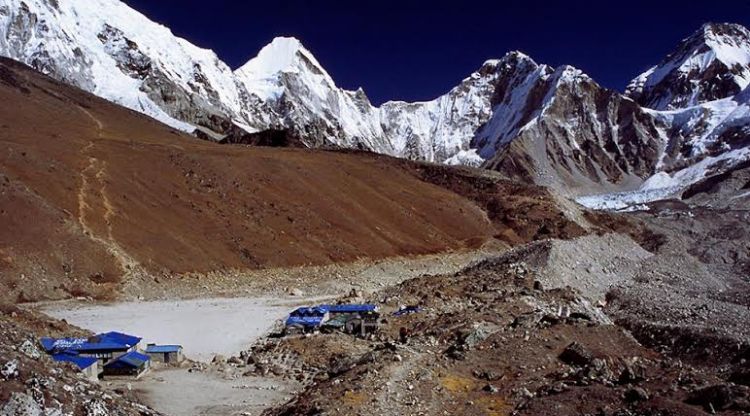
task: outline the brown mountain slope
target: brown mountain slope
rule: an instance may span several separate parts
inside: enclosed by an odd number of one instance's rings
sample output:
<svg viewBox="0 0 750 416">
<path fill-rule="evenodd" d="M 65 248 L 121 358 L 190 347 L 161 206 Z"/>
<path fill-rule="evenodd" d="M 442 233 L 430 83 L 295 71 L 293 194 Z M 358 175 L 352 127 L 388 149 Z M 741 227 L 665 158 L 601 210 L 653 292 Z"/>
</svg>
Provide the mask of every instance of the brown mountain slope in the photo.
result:
<svg viewBox="0 0 750 416">
<path fill-rule="evenodd" d="M 10 60 L 1 60 L 0 65 L 0 237 L 0 290 L 13 300 L 111 293 L 128 273 L 176 273 L 313 264 L 443 251 L 482 244 L 493 232 L 485 212 L 474 203 L 446 189 L 424 182 L 402 165 L 364 155 L 289 149 L 235 147 L 201 141 L 174 131 L 150 119 L 73 88 L 62 85 Z"/>
</svg>

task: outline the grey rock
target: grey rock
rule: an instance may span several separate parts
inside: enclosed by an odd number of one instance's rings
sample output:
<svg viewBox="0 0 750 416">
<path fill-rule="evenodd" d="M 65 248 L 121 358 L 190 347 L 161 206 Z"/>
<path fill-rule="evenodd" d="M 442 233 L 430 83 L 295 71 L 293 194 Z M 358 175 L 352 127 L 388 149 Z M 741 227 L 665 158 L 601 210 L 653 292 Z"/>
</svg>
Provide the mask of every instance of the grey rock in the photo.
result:
<svg viewBox="0 0 750 416">
<path fill-rule="evenodd" d="M 85 416 L 109 416 L 110 412 L 106 404 L 103 400 L 99 399 L 91 399 L 84 404 L 84 412 Z"/>
<path fill-rule="evenodd" d="M 714 410 L 718 411 L 728 409 L 738 401 L 748 398 L 748 389 L 743 386 L 735 386 L 727 384 L 719 384 L 698 389 L 691 392 L 687 399 L 688 403 L 702 406 L 707 410 Z"/>
<path fill-rule="evenodd" d="M 18 348 L 18 351 L 22 353 L 28 357 L 36 360 L 41 357 L 41 353 L 37 347 L 36 344 L 29 340 L 25 340 Z"/>
<path fill-rule="evenodd" d="M 485 391 L 490 393 L 494 393 L 492 394 L 499 392 L 499 389 L 493 385 L 492 384 L 488 384 L 483 387 L 484 392 Z"/>
<path fill-rule="evenodd" d="M 8 401 L 4 404 L 0 410 L 0 416 L 41 416 L 44 414 L 44 410 L 31 395 L 23 393 L 14 392 Z"/>
<path fill-rule="evenodd" d="M 18 361 L 14 359 L 9 361 L 4 364 L 2 368 L 0 368 L 0 374 L 4 380 L 8 380 L 16 378 L 19 376 L 19 365 Z"/>
</svg>

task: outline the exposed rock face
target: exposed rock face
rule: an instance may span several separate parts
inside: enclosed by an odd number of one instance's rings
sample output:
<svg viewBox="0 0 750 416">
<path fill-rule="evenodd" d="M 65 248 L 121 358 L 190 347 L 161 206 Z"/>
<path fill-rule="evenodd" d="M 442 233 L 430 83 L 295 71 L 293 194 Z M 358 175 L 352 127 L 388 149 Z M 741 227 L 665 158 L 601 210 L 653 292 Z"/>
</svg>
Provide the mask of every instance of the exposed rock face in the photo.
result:
<svg viewBox="0 0 750 416">
<path fill-rule="evenodd" d="M 520 82 L 514 82 L 509 94 L 502 95 L 504 88 L 497 87 L 493 116 L 475 137 L 473 144 L 487 161 L 484 166 L 501 171 L 509 176 L 570 191 L 575 194 L 636 190 L 635 200 L 646 200 L 668 196 L 708 175 L 720 173 L 749 157 L 750 93 L 745 89 L 750 81 L 750 32 L 742 26 L 726 24 L 707 24 L 685 41 L 661 63 L 632 82 L 625 96 L 601 87 L 588 77 L 573 68 L 564 67 L 553 70 L 544 66 L 528 65 L 516 74 L 530 74 Z M 645 109 L 640 105 L 653 107 L 660 111 Z"/>
<path fill-rule="evenodd" d="M 750 32 L 745 27 L 734 24 L 716 24 L 710 23 L 703 26 L 699 31 L 682 41 L 675 51 L 671 53 L 660 63 L 631 82 L 627 89 L 627 94 L 643 106 L 659 110 L 668 110 L 685 108 L 707 102 L 734 96 L 750 84 Z"/>
<path fill-rule="evenodd" d="M 103 44 L 107 52 L 116 62 L 121 71 L 129 75 L 134 78 L 145 79 L 150 73 L 152 68 L 151 59 L 149 58 L 140 51 L 137 44 L 126 37 L 122 31 L 105 23 L 104 27 L 97 37 Z"/>
<path fill-rule="evenodd" d="M 442 162 L 463 152 L 467 153 L 466 159 L 473 161 L 467 164 L 477 164 L 478 157 L 469 142 L 476 132 L 492 115 L 492 98 L 498 85 L 510 70 L 507 66 L 513 66 L 523 55 L 519 53 L 511 52 L 501 59 L 487 61 L 479 69 L 446 94 L 432 101 L 421 103 L 389 102 L 382 106 L 380 116 L 384 131 L 391 139 L 399 153 L 408 158 Z"/>
<path fill-rule="evenodd" d="M 251 98 L 247 92 L 224 87 L 231 70 L 211 52 L 200 49 L 173 36 L 168 29 L 150 21 L 121 2 L 113 0 L 100 0 L 81 2 L 62 2 L 5 0 L 0 7 L 0 50 L 2 54 L 27 64 L 44 73 L 143 113 L 182 130 L 192 130 L 194 125 L 202 125 L 221 131 L 223 127 L 231 124 L 227 109 Z"/>
<path fill-rule="evenodd" d="M 525 105 L 521 106 L 525 111 L 515 113 L 517 134 L 509 136 L 507 127 L 490 132 L 494 119 L 485 128 L 482 139 L 498 146 L 495 152 L 485 151 L 486 155 L 495 154 L 486 165 L 509 176 L 563 189 L 605 190 L 632 187 L 651 175 L 655 169 L 661 149 L 654 138 L 659 136 L 654 118 L 633 102 L 612 91 L 601 87 L 589 77 L 572 67 L 561 67 L 551 73 L 545 73 L 535 81 L 529 94 L 524 95 Z"/>
<path fill-rule="evenodd" d="M 305 147 L 300 138 L 296 136 L 291 132 L 287 130 L 266 130 L 255 133 L 248 133 L 238 128 L 237 128 L 218 142 L 225 144 L 242 144 L 255 146 L 278 147 Z"/>
<path fill-rule="evenodd" d="M 715 158 L 722 164 L 732 161 L 725 159 L 735 159 L 742 160 L 750 142 L 750 88 L 747 88 L 735 96 L 694 106 L 681 110 L 666 112 L 652 112 L 662 127 L 660 135 L 666 139 L 665 150 L 660 163 L 661 169 L 671 173 L 694 165 L 706 159 Z M 710 173 L 715 173 L 714 169 L 702 169 Z"/>
<path fill-rule="evenodd" d="M 31 10 L 28 4 L 24 2 L 14 2 L 0 5 L 0 16 L 4 30 L 4 36 L 0 36 L 0 48 L 5 56 L 28 63 L 29 65 L 46 74 L 56 74 L 61 81 L 79 86 L 85 89 L 93 89 L 94 85 L 88 63 L 81 49 L 72 44 L 73 39 L 61 34 L 55 33 L 48 25 L 46 19 L 40 17 L 35 10 Z M 53 57 L 48 49 L 39 46 L 37 39 L 42 39 L 59 36 L 63 36 L 62 41 L 70 43 L 70 47 L 62 49 L 59 54 Z"/>
<path fill-rule="evenodd" d="M 687 188 L 681 195 L 681 199 L 690 201 L 693 204 L 709 204 L 715 207 L 733 207 L 742 208 L 747 206 L 750 201 L 750 159 L 733 167 L 725 172 L 719 174 L 708 176 Z"/>
</svg>

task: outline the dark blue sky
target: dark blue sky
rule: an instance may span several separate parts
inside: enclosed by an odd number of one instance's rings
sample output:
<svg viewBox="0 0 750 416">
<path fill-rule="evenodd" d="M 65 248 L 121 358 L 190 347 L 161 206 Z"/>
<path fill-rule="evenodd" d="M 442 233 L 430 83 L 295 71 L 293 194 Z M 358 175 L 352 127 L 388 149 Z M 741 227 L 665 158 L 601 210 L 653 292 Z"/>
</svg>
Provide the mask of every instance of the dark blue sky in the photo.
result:
<svg viewBox="0 0 750 416">
<path fill-rule="evenodd" d="M 732 22 L 750 26 L 750 0 L 673 1 L 645 0 L 551 1 L 445 1 L 286 0 L 244 1 L 216 0 L 124 0 L 128 4 L 197 45 L 215 50 L 233 69 L 244 63 L 276 35 L 296 36 L 310 49 L 339 85 L 350 90 L 362 86 L 375 104 L 391 99 L 428 100 L 445 92 L 473 71 L 486 59 L 500 57 L 510 50 L 521 50 L 539 62 L 553 65 L 570 64 L 583 70 L 603 85 L 622 90 L 629 80 L 660 60 L 681 40 L 709 21 Z"/>
</svg>

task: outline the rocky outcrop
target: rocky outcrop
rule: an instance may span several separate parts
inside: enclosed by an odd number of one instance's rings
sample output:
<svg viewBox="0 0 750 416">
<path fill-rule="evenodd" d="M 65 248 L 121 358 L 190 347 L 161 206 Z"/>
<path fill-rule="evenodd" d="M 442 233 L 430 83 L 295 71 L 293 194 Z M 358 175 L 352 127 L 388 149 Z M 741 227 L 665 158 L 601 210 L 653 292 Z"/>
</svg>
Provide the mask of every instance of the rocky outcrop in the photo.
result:
<svg viewBox="0 0 750 416">
<path fill-rule="evenodd" d="M 302 140 L 291 132 L 287 130 L 266 130 L 255 133 L 248 133 L 238 128 L 236 128 L 218 142 L 225 144 L 241 144 L 254 146 L 277 147 L 304 147 Z"/>
</svg>

